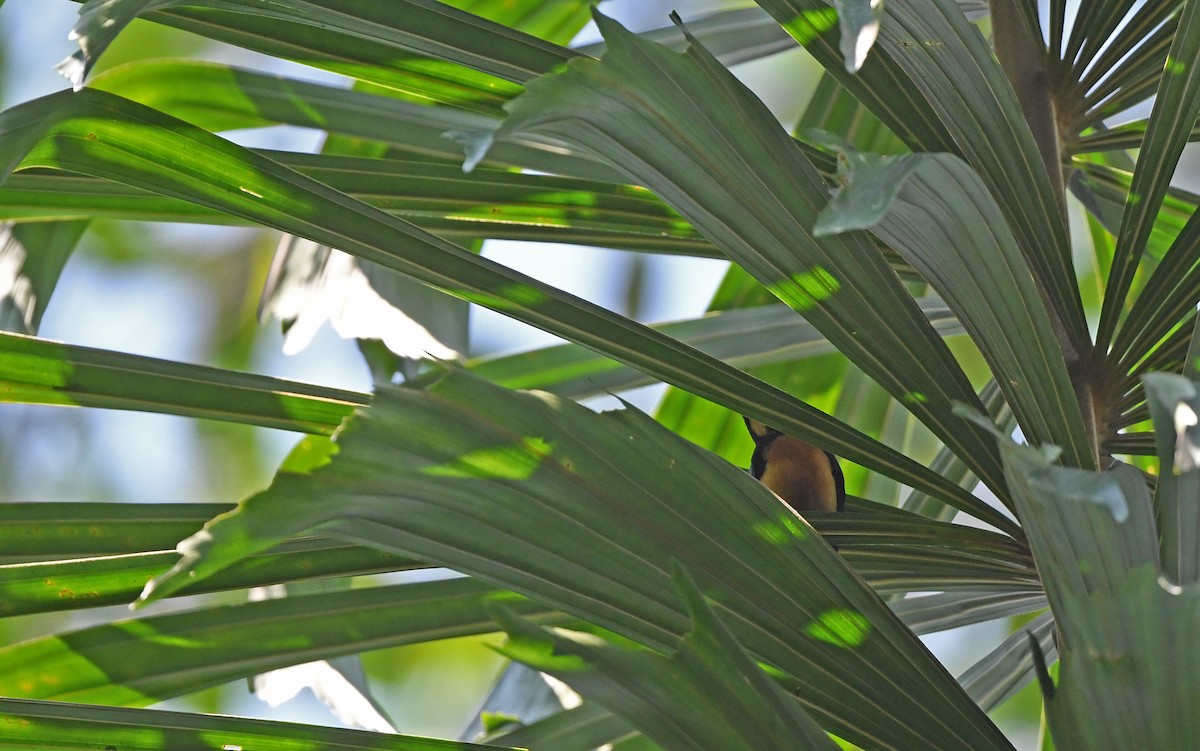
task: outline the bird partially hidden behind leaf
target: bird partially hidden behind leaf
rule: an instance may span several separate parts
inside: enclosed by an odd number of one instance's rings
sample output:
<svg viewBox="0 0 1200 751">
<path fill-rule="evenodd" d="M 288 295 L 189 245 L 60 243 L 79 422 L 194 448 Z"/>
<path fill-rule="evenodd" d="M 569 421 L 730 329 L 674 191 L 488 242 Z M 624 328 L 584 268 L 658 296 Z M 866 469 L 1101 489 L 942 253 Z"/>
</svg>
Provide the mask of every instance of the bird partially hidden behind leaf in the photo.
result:
<svg viewBox="0 0 1200 751">
<path fill-rule="evenodd" d="M 834 455 L 755 420 L 743 418 L 756 445 L 751 460 L 750 473 L 796 511 L 802 514 L 808 511 L 844 511 L 846 497 L 844 479 L 839 463 Z"/>
</svg>

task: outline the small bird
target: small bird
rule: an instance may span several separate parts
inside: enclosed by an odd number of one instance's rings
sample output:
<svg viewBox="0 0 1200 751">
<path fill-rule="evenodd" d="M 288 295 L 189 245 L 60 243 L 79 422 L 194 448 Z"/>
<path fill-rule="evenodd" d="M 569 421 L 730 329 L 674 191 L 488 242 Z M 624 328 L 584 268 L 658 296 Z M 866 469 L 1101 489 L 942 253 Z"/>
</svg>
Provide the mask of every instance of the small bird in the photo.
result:
<svg viewBox="0 0 1200 751">
<path fill-rule="evenodd" d="M 844 511 L 846 498 L 844 476 L 835 456 L 793 436 L 787 435 L 756 420 L 743 418 L 756 446 L 751 459 L 750 473 L 797 512 L 816 511 Z"/>
</svg>

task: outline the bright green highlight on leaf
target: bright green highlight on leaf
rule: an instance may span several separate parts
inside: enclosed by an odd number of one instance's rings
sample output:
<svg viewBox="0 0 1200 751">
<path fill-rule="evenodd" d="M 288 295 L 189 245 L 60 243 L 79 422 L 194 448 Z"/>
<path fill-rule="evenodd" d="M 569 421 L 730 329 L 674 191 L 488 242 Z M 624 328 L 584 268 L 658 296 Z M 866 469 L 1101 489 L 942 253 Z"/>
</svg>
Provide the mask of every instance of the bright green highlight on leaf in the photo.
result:
<svg viewBox="0 0 1200 751">
<path fill-rule="evenodd" d="M 782 25 L 794 39 L 802 45 L 806 45 L 817 37 L 837 25 L 838 21 L 837 11 L 831 8 L 816 10 L 809 10 L 798 15 L 790 21 Z"/>
<path fill-rule="evenodd" d="M 755 525 L 754 530 L 763 538 L 776 545 L 784 545 L 795 539 L 805 539 L 808 535 L 808 531 L 801 525 L 788 513 L 781 513 L 777 519 L 764 521 Z"/>
<path fill-rule="evenodd" d="M 839 647 L 852 648 L 862 645 L 866 640 L 872 628 L 866 617 L 857 612 L 843 609 L 832 609 L 821 614 L 817 619 L 806 626 L 805 631 L 811 637 Z"/>
<path fill-rule="evenodd" d="M 509 638 L 500 650 L 505 655 L 515 660 L 537 666 L 541 670 L 569 673 L 586 672 L 589 668 L 586 661 L 582 656 L 556 651 L 554 643 L 548 638 L 539 638 L 531 634 L 514 635 L 510 633 Z M 587 634 L 575 633 L 573 637 L 583 642 L 602 643 L 602 640 Z"/>
<path fill-rule="evenodd" d="M 537 437 L 524 437 L 519 445 L 509 445 L 483 448 L 464 455 L 449 463 L 425 468 L 421 473 L 441 477 L 463 477 L 516 480 L 527 479 L 553 451 L 552 445 Z"/>
<path fill-rule="evenodd" d="M 808 309 L 834 295 L 841 287 L 840 282 L 822 266 L 814 266 L 807 270 L 794 274 L 791 278 L 770 287 L 773 293 L 783 299 L 793 303 L 800 310 Z"/>
<path fill-rule="evenodd" d="M 292 449 L 282 463 L 279 471 L 300 474 L 306 474 L 319 467 L 328 464 L 337 453 L 339 449 L 338 445 L 328 436 L 319 435 L 315 436 L 309 435 L 301 439 Z"/>
</svg>

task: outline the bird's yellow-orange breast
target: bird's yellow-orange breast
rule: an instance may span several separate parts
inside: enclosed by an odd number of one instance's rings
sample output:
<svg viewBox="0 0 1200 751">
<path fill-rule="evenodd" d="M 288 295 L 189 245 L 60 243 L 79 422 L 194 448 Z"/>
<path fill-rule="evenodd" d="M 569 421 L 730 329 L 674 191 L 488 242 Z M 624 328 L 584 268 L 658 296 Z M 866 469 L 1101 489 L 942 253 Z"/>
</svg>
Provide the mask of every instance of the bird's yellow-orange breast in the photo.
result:
<svg viewBox="0 0 1200 751">
<path fill-rule="evenodd" d="M 805 442 L 787 435 L 779 435 L 771 439 L 765 451 L 765 467 L 759 480 L 797 511 L 838 511 L 839 490 L 830 459 L 823 451 Z"/>
</svg>

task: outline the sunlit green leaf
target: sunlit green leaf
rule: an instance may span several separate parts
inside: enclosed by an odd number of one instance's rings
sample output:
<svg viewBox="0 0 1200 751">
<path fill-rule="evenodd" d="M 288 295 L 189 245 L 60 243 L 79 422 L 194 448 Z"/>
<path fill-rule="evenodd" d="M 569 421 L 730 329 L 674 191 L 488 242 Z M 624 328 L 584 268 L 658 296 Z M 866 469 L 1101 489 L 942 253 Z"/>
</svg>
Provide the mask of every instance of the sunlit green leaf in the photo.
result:
<svg viewBox="0 0 1200 751">
<path fill-rule="evenodd" d="M 458 166 L 406 161 L 266 152 L 271 159 L 447 239 L 461 241 L 478 235 L 492 238 L 592 245 L 624 249 L 714 257 L 719 252 L 674 212 L 644 190 L 601 182 L 480 168 L 467 177 Z M 142 189 L 78 175 L 18 173 L 0 187 L 0 218 L 48 219 L 90 216 L 149 221 L 194 222 L 211 224 L 248 223 L 240 218 L 179 199 L 165 197 Z"/>
<path fill-rule="evenodd" d="M 483 110 L 493 109 L 520 90 L 518 84 L 574 56 L 569 50 L 445 4 L 426 0 L 403 0 L 403 4 L 386 7 L 346 0 L 307 2 L 303 0 L 266 6 L 250 0 L 91 0 L 80 9 L 85 41 L 97 32 L 108 42 L 130 20 L 138 15 L 261 52 L 295 60 L 397 89 L 417 99 L 455 102 Z M 104 49 L 87 47 L 79 60 L 89 63 Z"/>
<path fill-rule="evenodd" d="M 179 559 L 175 550 L 164 547 L 160 550 L 0 565 L 0 617 L 125 604 L 135 600 L 148 582 Z M 311 538 L 286 542 L 273 549 L 251 557 L 223 572 L 181 592 L 187 594 L 247 588 L 331 576 L 355 576 L 426 567 L 424 563 L 366 548 Z"/>
<path fill-rule="evenodd" d="M 451 107 L 409 102 L 380 91 L 326 85 L 204 61 L 149 60 L 124 65 L 98 76 L 91 86 L 131 99 L 206 129 L 216 131 L 261 127 L 273 124 L 286 124 L 375 141 L 388 145 L 393 156 L 403 155 L 426 160 L 460 162 L 463 148 L 447 134 L 457 131 L 490 130 L 499 126 L 498 117 Z M 588 158 L 563 153 L 563 149 L 532 142 L 506 144 L 489 157 L 490 163 L 613 180 L 617 174 Z"/>
</svg>

